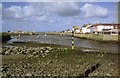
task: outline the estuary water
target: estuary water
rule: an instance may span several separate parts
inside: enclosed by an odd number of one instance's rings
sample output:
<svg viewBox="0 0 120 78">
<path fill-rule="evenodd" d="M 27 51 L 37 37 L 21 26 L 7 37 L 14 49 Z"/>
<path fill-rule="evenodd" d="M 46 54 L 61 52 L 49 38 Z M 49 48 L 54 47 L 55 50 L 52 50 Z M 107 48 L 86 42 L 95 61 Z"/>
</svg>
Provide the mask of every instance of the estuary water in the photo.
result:
<svg viewBox="0 0 120 78">
<path fill-rule="evenodd" d="M 71 46 L 71 44 L 72 38 L 69 36 L 55 35 L 48 35 L 40 34 L 38 35 L 31 35 L 33 36 L 27 35 L 21 36 L 21 38 L 20 39 L 16 39 L 16 36 L 14 36 L 12 37 L 14 38 L 7 42 L 10 43 L 16 41 L 26 41 L 24 42 L 30 41 L 39 43 L 43 43 L 56 44 L 62 45 Z M 99 49 L 111 51 L 115 51 L 118 52 L 119 50 L 118 51 L 119 47 L 119 44 L 115 43 L 103 43 L 96 41 L 84 39 L 76 38 L 74 38 L 75 46 L 79 47 L 83 47 L 90 48 Z"/>
</svg>

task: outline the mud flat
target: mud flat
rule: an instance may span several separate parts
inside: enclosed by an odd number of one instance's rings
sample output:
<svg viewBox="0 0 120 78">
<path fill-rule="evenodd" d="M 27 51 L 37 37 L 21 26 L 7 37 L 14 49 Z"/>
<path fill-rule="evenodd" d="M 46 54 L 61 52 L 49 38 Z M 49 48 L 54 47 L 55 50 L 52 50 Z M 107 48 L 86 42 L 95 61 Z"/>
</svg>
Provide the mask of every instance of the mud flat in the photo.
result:
<svg viewBox="0 0 120 78">
<path fill-rule="evenodd" d="M 81 76 L 81 74 L 85 74 L 83 73 L 94 65 L 98 63 L 101 65 L 98 68 L 92 72 L 87 75 L 90 76 L 118 76 L 118 54 L 116 53 L 95 52 L 82 52 L 80 49 L 82 48 L 75 49 L 73 50 L 68 47 L 64 47 L 57 45 L 45 44 L 45 45 L 29 43 L 29 46 L 28 44 L 20 45 L 19 44 L 13 45 L 13 43 L 11 48 L 11 46 L 3 45 L 2 48 L 2 52 L 0 53 L 2 56 L 2 66 L 0 66 L 1 71 L 1 75 L 4 77 L 9 76 L 44 76 L 44 77 L 48 76 L 52 77 L 59 76 L 63 77 L 66 76 Z"/>
</svg>

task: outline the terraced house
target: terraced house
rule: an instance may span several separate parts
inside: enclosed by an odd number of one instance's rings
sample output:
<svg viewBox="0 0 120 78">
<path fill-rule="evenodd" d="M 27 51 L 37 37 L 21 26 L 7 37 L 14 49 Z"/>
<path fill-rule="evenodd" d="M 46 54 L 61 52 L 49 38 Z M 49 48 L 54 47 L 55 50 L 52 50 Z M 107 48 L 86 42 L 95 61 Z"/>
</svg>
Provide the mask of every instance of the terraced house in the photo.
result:
<svg viewBox="0 0 120 78">
<path fill-rule="evenodd" d="M 92 27 L 92 29 L 91 33 L 98 34 L 105 34 L 116 35 L 120 34 L 120 24 L 94 24 L 90 27 Z"/>
</svg>

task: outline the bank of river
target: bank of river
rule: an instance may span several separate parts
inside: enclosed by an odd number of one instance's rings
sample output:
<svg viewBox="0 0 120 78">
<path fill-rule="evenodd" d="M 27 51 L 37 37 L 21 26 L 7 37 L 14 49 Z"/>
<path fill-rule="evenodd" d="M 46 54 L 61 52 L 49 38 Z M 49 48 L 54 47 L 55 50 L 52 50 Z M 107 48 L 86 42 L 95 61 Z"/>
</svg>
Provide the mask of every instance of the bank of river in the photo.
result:
<svg viewBox="0 0 120 78">
<path fill-rule="evenodd" d="M 101 42 L 112 43 L 120 43 L 120 36 L 118 35 L 107 35 L 93 34 L 74 34 L 74 37 L 84 39 L 88 39 L 97 41 Z M 72 33 L 68 33 L 54 32 L 49 32 L 46 34 L 57 35 L 61 35 L 72 36 Z"/>
<path fill-rule="evenodd" d="M 8 42 L 9 43 L 16 41 L 31 42 L 29 41 L 34 42 L 40 43 L 55 44 L 60 45 L 64 46 L 62 45 L 67 46 L 71 46 L 71 44 L 72 38 L 70 36 L 62 35 L 53 35 L 47 34 L 47 36 L 44 35 L 44 34 L 40 34 L 38 35 L 34 35 L 30 36 L 30 35 L 21 36 L 21 38 L 20 39 L 16 39 L 16 36 L 12 36 L 15 37 Z M 74 38 L 75 45 L 75 49 L 77 47 L 83 47 L 88 48 L 99 49 L 106 50 L 110 52 L 118 52 L 118 48 L 119 44 L 117 43 L 102 43 L 97 41 L 91 40 L 86 39 Z"/>
<path fill-rule="evenodd" d="M 11 39 L 10 35 L 7 33 L 0 33 L 0 43 L 1 43 L 4 42 L 2 43 L 6 42 Z"/>
</svg>

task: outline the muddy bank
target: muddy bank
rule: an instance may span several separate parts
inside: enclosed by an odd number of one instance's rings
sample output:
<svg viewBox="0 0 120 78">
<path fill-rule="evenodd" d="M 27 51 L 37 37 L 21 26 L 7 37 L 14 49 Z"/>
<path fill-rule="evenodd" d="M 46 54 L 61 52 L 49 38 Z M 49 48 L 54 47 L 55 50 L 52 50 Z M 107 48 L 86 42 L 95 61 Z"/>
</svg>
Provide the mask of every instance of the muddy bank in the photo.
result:
<svg viewBox="0 0 120 78">
<path fill-rule="evenodd" d="M 46 45 L 44 47 L 43 44 L 23 44 L 22 42 L 22 45 L 18 44 L 12 44 L 12 46 L 3 45 L 2 48 L 2 66 L 0 67 L 2 71 L 2 75 L 5 77 L 6 76 L 44 76 L 44 77 L 48 76 L 52 77 L 59 76 L 63 77 L 66 76 L 80 76 L 87 70 L 94 65 L 98 63 L 101 65 L 100 67 L 88 75 L 89 76 L 118 76 L 118 70 L 117 66 L 118 62 L 117 54 L 112 53 L 96 52 L 82 52 L 81 50 L 82 48 L 75 49 L 73 50 L 67 47 L 61 47 L 57 45 L 44 44 Z"/>
<path fill-rule="evenodd" d="M 120 36 L 118 35 L 119 36 L 115 35 L 106 35 L 92 34 L 74 34 L 74 37 L 83 39 L 87 39 L 96 41 L 104 43 L 120 43 L 120 39 L 119 41 Z M 72 36 L 72 34 L 70 33 L 54 32 L 47 32 L 47 34 L 54 35 L 61 35 Z"/>
</svg>

